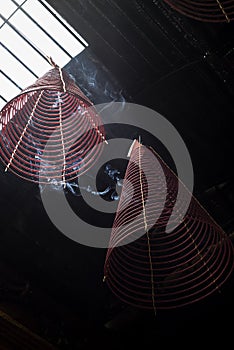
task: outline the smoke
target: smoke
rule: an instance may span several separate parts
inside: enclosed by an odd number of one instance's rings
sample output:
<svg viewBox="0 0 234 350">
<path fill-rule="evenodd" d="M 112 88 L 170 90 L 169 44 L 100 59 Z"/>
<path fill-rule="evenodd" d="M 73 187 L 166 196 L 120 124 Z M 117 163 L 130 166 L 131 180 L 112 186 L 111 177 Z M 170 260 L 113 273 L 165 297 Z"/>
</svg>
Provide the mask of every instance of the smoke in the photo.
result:
<svg viewBox="0 0 234 350">
<path fill-rule="evenodd" d="M 126 99 L 129 99 L 124 92 L 122 87 L 117 79 L 112 74 L 103 63 L 99 61 L 99 60 L 92 51 L 92 47 L 87 47 L 83 52 L 78 55 L 65 66 L 66 71 L 68 72 L 74 81 L 80 88 L 87 97 L 95 104 L 116 102 L 120 102 L 125 103 Z"/>
<path fill-rule="evenodd" d="M 123 109 L 126 102 L 126 98 L 124 95 L 123 89 L 118 81 L 103 64 L 93 53 L 91 48 L 89 47 L 69 62 L 64 68 L 74 82 L 82 91 L 89 100 L 95 105 L 102 103 L 106 104 L 105 105 L 104 109 L 109 107 L 116 102 L 121 102 L 118 104 L 119 109 Z M 80 189 L 84 190 L 94 196 L 101 196 L 114 201 L 118 200 L 119 196 L 116 189 L 122 187 L 120 176 L 120 169 L 115 169 L 108 163 L 98 180 L 101 184 L 101 185 L 97 183 L 97 188 L 102 190 L 93 189 L 91 185 L 88 185 L 84 188 L 79 186 L 78 178 L 69 182 L 67 182 L 65 187 L 61 179 L 48 179 L 48 183 L 39 185 L 41 193 L 46 187 L 53 191 L 64 191 L 75 196 L 81 196 Z M 107 124 L 105 129 L 106 139 L 118 136 Z M 58 95 L 58 98 L 55 102 L 53 107 L 56 108 L 58 104 L 62 102 L 60 95 Z M 38 154 L 36 156 L 37 160 L 41 159 L 41 150 L 38 150 Z M 88 178 L 92 175 L 92 171 L 84 175 Z M 115 110 L 116 116 L 119 111 Z M 104 111 L 98 111 L 99 114 Z M 73 167 L 76 167 L 75 162 Z"/>
<path fill-rule="evenodd" d="M 41 184 L 40 183 L 39 188 L 41 194 L 45 189 L 49 187 L 50 190 L 55 191 L 65 191 L 65 193 L 70 193 L 73 195 L 78 197 L 83 195 L 80 192 L 80 190 L 86 191 L 88 193 L 94 196 L 106 196 L 112 200 L 119 200 L 119 196 L 117 192 L 115 190 L 115 186 L 110 185 L 106 187 L 103 191 L 99 191 L 95 190 L 89 185 L 85 187 L 83 186 L 79 186 L 79 185 L 76 181 L 71 182 L 67 182 L 65 188 L 62 181 L 59 181 L 55 179 L 51 179 L 47 184 Z M 118 186 L 122 186 L 123 185 L 118 182 Z"/>
</svg>

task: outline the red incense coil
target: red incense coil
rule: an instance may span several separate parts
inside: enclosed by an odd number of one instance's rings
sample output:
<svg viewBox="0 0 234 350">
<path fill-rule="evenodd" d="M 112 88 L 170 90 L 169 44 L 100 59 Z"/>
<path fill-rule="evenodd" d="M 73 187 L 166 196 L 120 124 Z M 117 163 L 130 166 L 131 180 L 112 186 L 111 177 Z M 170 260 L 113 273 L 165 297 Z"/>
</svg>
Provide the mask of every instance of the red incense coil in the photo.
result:
<svg viewBox="0 0 234 350">
<path fill-rule="evenodd" d="M 189 192 L 184 185 L 182 193 L 179 197 L 179 209 L 177 213 L 172 213 L 178 190 L 178 178 L 156 153 L 152 155 L 158 159 L 158 170 L 152 167 L 152 158 L 143 146 L 135 142 L 126 172 L 118 208 L 114 222 L 104 268 L 104 278 L 107 284 L 114 294 L 124 302 L 139 307 L 152 310 L 180 307 L 197 301 L 215 292 L 219 292 L 222 285 L 229 277 L 233 270 L 233 246 L 229 237 L 193 196 L 187 211 L 178 224 L 178 218 L 183 211 L 185 201 L 189 198 Z M 159 217 L 156 222 L 152 222 L 152 215 L 154 211 L 160 211 Z M 165 180 L 167 189 L 166 201 L 162 194 Z M 171 229 L 168 233 L 166 227 L 170 217 L 171 221 Z M 139 237 L 135 236 L 137 231 L 141 230 L 145 233 Z M 149 199 L 149 192 L 153 191 L 153 199 Z M 162 179 L 160 167 L 165 175 Z M 145 169 L 148 169 L 146 177 Z M 147 186 L 150 181 L 151 187 Z"/>
<path fill-rule="evenodd" d="M 209 22 L 231 22 L 234 18 L 234 0 L 198 0 L 194 1 L 190 0 L 164 0 L 165 2 L 177 11 L 189 17 L 200 21 Z"/>
<path fill-rule="evenodd" d="M 6 166 L 5 170 L 10 170 L 19 176 L 29 181 L 45 183 L 52 179 L 60 180 L 64 183 L 73 179 L 87 171 L 95 163 L 102 151 L 105 139 L 103 124 L 92 103 L 84 94 L 64 70 L 56 65 L 32 85 L 25 89 L 17 96 L 6 104 L 1 111 L 0 118 L 1 131 L 0 140 L 0 154 L 2 161 Z"/>
</svg>

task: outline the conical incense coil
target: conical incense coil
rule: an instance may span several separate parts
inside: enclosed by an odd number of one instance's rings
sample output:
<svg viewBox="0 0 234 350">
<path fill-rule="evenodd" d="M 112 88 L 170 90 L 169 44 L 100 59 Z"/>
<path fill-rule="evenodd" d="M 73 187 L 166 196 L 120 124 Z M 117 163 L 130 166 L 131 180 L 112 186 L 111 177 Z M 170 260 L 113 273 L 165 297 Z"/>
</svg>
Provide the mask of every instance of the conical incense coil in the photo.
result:
<svg viewBox="0 0 234 350">
<path fill-rule="evenodd" d="M 64 70 L 56 65 L 32 85 L 25 89 L 3 107 L 0 116 L 1 129 L 0 142 L 1 149 L 0 154 L 6 170 L 10 170 L 19 176 L 29 181 L 45 183 L 54 179 L 65 183 L 86 172 L 95 162 L 101 153 L 105 140 L 103 124 L 92 103 L 84 94 Z"/>
<path fill-rule="evenodd" d="M 233 0 L 198 0 L 194 1 L 190 0 L 163 0 L 177 11 L 189 17 L 200 21 L 211 22 L 228 22 L 228 23 L 234 19 L 234 4 Z"/>
<path fill-rule="evenodd" d="M 124 180 L 120 199 L 114 222 L 104 268 L 104 279 L 109 287 L 116 296 L 126 303 L 139 307 L 153 310 L 180 307 L 198 301 L 212 293 L 219 292 L 221 287 L 233 271 L 233 248 L 232 243 L 228 236 L 184 186 L 178 199 L 178 178 L 156 153 L 151 151 L 137 142 L 135 142 L 126 172 Z M 185 201 L 192 198 L 187 211 L 184 209 Z M 180 202 L 177 210 L 174 214 L 173 209 L 176 200 Z M 157 157 L 157 165 L 152 168 L 152 157 Z M 156 221 L 152 218 L 155 212 L 159 212 Z M 170 218 L 170 228 L 169 233 L 166 228 Z M 185 215 L 181 216 L 182 211 Z M 138 235 L 141 230 L 142 234 Z"/>
</svg>

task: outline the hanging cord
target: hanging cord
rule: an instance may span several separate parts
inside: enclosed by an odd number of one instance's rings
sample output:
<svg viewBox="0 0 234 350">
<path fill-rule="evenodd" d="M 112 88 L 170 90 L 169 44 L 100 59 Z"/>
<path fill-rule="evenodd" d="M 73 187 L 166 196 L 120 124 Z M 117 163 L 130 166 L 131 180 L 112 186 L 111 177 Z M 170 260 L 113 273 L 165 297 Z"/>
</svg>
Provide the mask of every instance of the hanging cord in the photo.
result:
<svg viewBox="0 0 234 350">
<path fill-rule="evenodd" d="M 60 78 L 62 83 L 63 89 L 64 94 L 66 91 L 66 85 L 64 80 L 62 71 L 61 67 L 57 65 L 54 61 L 51 56 L 46 55 L 46 57 L 51 66 L 55 68 L 59 69 Z"/>
<path fill-rule="evenodd" d="M 51 56 L 45 55 L 46 58 L 52 67 L 53 66 L 54 68 L 58 68 L 59 67 L 54 61 Z"/>
<path fill-rule="evenodd" d="M 152 304 L 155 316 L 156 316 L 155 293 L 153 267 L 151 249 L 150 235 L 148 227 L 146 210 L 145 205 L 145 200 L 143 188 L 142 175 L 142 164 L 141 160 L 142 156 L 141 152 L 142 142 L 141 144 L 141 139 L 139 136 L 139 151 L 138 155 L 139 159 L 139 175 L 141 196 L 144 225 L 145 230 L 147 239 L 148 251 L 149 264 L 150 270 L 150 274 L 151 290 Z"/>
</svg>

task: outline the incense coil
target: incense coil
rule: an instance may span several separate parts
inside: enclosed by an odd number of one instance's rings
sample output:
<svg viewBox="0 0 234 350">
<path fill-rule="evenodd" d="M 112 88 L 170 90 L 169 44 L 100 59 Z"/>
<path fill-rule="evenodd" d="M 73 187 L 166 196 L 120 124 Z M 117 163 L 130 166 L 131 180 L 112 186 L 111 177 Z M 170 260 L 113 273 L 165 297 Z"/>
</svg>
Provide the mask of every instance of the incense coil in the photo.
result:
<svg viewBox="0 0 234 350">
<path fill-rule="evenodd" d="M 105 139 L 103 124 L 92 103 L 78 87 L 63 69 L 56 66 L 33 84 L 25 89 L 17 96 L 6 104 L 1 111 L 0 118 L 1 131 L 0 142 L 1 149 L 0 154 L 2 161 L 6 167 L 17 175 L 29 181 L 45 183 L 53 179 L 60 180 L 64 183 L 71 180 L 84 173 L 93 165 L 101 153 Z"/>
<path fill-rule="evenodd" d="M 212 22 L 228 22 L 233 21 L 234 17 L 234 4 L 233 0 L 199 0 L 195 1 L 189 0 L 164 0 L 165 2 L 177 11 L 184 15 L 199 21 Z"/>
<path fill-rule="evenodd" d="M 155 178 L 152 188 L 147 188 L 147 177 L 140 175 L 141 170 L 147 167 L 150 174 L 152 161 L 140 144 L 136 144 L 131 154 L 126 172 L 119 204 L 114 222 L 104 268 L 104 278 L 109 288 L 119 299 L 131 305 L 147 309 L 166 309 L 178 307 L 193 303 L 202 299 L 213 293 L 218 292 L 233 271 L 233 244 L 227 235 L 193 196 L 185 216 L 178 221 L 179 215 L 189 194 L 185 186 L 179 201 L 179 211 L 171 217 L 178 190 L 178 179 L 158 155 L 158 173 L 153 170 L 151 182 Z M 145 216 L 138 213 L 143 212 L 144 206 L 142 199 L 147 202 L 149 191 L 155 191 L 155 200 L 149 203 L 145 210 Z M 165 175 L 167 190 L 166 201 L 160 195 L 165 184 L 160 172 L 160 166 Z M 152 222 L 152 211 L 157 211 L 161 213 L 156 222 Z M 140 238 L 135 236 L 137 230 L 144 230 L 144 234 Z M 167 232 L 166 227 L 170 217 L 171 219 L 171 231 Z M 135 214 L 139 220 L 133 220 L 133 209 L 136 204 Z M 132 201 L 126 205 L 128 199 L 132 195 Z M 129 196 L 130 187 L 134 193 Z"/>
</svg>

